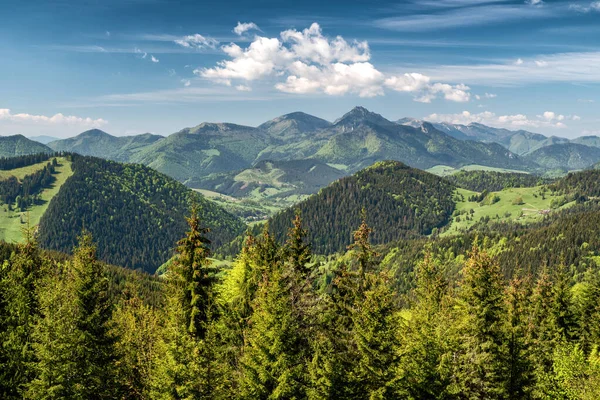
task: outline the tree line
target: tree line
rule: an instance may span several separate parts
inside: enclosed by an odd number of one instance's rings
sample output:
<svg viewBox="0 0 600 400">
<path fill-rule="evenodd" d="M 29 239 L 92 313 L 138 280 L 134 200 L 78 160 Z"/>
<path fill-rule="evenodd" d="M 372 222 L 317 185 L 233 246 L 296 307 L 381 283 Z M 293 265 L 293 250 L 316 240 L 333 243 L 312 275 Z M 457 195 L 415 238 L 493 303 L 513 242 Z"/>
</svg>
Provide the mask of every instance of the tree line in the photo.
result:
<svg viewBox="0 0 600 400">
<path fill-rule="evenodd" d="M 25 230 L 25 243 L 13 247 L 0 272 L 0 394 L 1 398 L 192 399 L 591 399 L 600 398 L 600 270 L 591 264 L 576 286 L 564 260 L 507 279 L 502 272 L 502 262 L 485 241 L 473 240 L 466 256 L 451 263 L 428 248 L 414 269 L 415 283 L 404 296 L 398 292 L 392 272 L 370 243 L 371 231 L 364 214 L 347 253 L 328 265 L 317 261 L 308 242 L 309 234 L 299 214 L 294 217 L 285 241 L 280 242 L 265 228 L 260 235 L 248 235 L 232 268 L 218 268 L 210 262 L 210 240 L 196 208 L 187 220 L 188 231 L 178 243 L 176 258 L 152 290 L 158 294 L 152 301 L 135 288 L 135 279 L 118 295 L 111 295 L 111 270 L 97 260 L 95 243 L 88 232 L 81 235 L 72 257 L 52 258 L 39 250 L 33 229 Z"/>
<path fill-rule="evenodd" d="M 0 180 L 0 202 L 11 206 L 14 202 L 19 210 L 24 211 L 30 206 L 34 204 L 39 193 L 44 189 L 49 187 L 55 180 L 55 169 L 58 164 L 56 158 L 54 158 L 42 168 L 31 174 L 26 175 L 20 180 L 12 176 L 5 180 Z"/>
</svg>

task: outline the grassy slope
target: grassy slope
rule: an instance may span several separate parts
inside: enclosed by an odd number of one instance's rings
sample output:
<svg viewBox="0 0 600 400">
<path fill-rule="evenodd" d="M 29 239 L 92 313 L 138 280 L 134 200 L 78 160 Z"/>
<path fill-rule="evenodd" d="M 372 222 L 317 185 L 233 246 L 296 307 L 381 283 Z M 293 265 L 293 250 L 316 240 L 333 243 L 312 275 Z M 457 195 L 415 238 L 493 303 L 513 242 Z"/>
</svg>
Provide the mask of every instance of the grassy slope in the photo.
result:
<svg viewBox="0 0 600 400">
<path fill-rule="evenodd" d="M 483 166 L 474 164 L 470 165 L 464 166 L 458 169 L 445 165 L 438 165 L 430 168 L 426 170 L 426 171 L 439 176 L 446 176 L 451 175 L 457 172 L 462 170 L 467 171 L 472 171 L 474 170 L 483 171 L 504 172 L 509 173 L 513 172 L 518 173 L 529 173 L 525 171 Z"/>
<path fill-rule="evenodd" d="M 470 214 L 459 215 L 460 221 L 456 221 L 457 217 L 455 215 L 442 235 L 450 235 L 459 233 L 471 227 L 483 217 L 488 217 L 493 221 L 515 221 L 525 224 L 539 220 L 544 217 L 540 210 L 551 210 L 551 203 L 556 197 L 547 192 L 544 200 L 540 193 L 541 186 L 536 187 L 522 188 L 510 188 L 494 193 L 498 195 L 500 199 L 498 202 L 491 205 L 481 205 L 476 202 L 469 202 L 467 198 L 477 193 L 469 190 L 458 188 L 455 193 L 456 205 L 456 212 L 469 212 L 472 208 L 474 212 L 470 221 L 467 221 L 465 217 Z M 521 197 L 524 204 L 518 205 L 512 203 L 517 197 Z M 572 206 L 574 202 L 564 204 L 560 209 Z M 461 194 L 464 200 L 461 200 Z"/>
<path fill-rule="evenodd" d="M 54 175 L 56 179 L 51 188 L 45 189 L 41 192 L 41 198 L 44 202 L 43 204 L 30 207 L 29 211 L 30 225 L 37 225 L 41 217 L 47 209 L 51 199 L 59 192 L 60 188 L 64 183 L 73 173 L 71 166 L 71 162 L 61 157 L 57 158 L 59 165 L 56 169 L 57 173 Z M 21 214 L 23 214 L 23 221 L 26 221 L 26 214 L 19 211 L 9 211 L 5 205 L 0 208 L 0 240 L 11 242 L 18 242 L 22 240 L 21 228 L 24 226 L 21 222 Z M 32 173 L 44 167 L 49 162 L 47 161 L 41 163 L 9 171 L 0 171 L 0 179 L 5 179 L 4 174 L 13 175 L 20 179 L 24 176 Z"/>
</svg>

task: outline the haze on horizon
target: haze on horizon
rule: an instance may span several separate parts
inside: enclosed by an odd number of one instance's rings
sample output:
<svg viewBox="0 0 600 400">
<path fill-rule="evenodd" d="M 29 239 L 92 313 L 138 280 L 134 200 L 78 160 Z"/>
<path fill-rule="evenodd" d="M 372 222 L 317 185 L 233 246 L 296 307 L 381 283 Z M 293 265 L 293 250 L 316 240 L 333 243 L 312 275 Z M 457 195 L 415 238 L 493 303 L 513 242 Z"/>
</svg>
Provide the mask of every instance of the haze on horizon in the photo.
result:
<svg viewBox="0 0 600 400">
<path fill-rule="evenodd" d="M 0 30 L 3 61 L 0 66 L 0 135 L 53 136 L 65 138 L 95 127 L 118 136 L 150 132 L 165 135 L 205 121 L 257 125 L 282 114 L 301 111 L 332 121 L 359 104 L 392 120 L 406 117 L 465 124 L 473 122 L 516 130 L 521 129 L 569 138 L 585 135 L 600 135 L 599 96 L 600 74 L 600 2 L 591 0 L 528 1 L 492 0 L 410 0 L 399 2 L 340 1 L 291 4 L 269 1 L 248 9 L 240 2 L 200 3 L 186 0 L 175 4 L 161 0 L 82 2 L 67 0 L 55 4 L 39 1 L 19 3 L 3 1 Z"/>
</svg>

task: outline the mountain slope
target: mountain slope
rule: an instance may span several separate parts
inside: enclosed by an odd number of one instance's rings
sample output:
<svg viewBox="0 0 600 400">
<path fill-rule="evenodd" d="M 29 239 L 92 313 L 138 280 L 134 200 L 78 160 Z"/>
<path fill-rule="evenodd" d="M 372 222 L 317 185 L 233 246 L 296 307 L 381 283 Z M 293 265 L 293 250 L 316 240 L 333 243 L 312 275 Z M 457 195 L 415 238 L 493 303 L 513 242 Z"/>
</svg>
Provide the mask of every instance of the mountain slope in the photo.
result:
<svg viewBox="0 0 600 400">
<path fill-rule="evenodd" d="M 271 142 L 271 138 L 263 131 L 252 127 L 222 123 L 204 123 L 192 128 L 188 128 L 171 135 L 144 148 L 131 157 L 130 161 L 147 165 L 184 183 L 194 178 L 205 176 L 209 174 L 239 170 L 250 167 L 257 156 Z"/>
<path fill-rule="evenodd" d="M 54 141 L 59 140 L 61 139 L 52 136 L 42 135 L 38 135 L 40 136 L 35 136 L 29 137 L 29 139 L 43 144 L 46 145 L 51 142 Z"/>
<path fill-rule="evenodd" d="M 258 126 L 258 128 L 268 133 L 272 136 L 279 139 L 295 141 L 306 135 L 331 126 L 330 122 L 320 118 L 301 112 L 295 112 L 272 119 Z"/>
<path fill-rule="evenodd" d="M 317 253 L 326 254 L 345 250 L 346 246 L 351 243 L 352 233 L 360 223 L 361 210 L 365 208 L 368 212 L 367 221 L 373 228 L 372 242 L 377 244 L 390 242 L 401 238 L 429 234 L 433 228 L 443 226 L 448 220 L 454 208 L 453 194 L 454 186 L 441 178 L 423 171 L 411 168 L 399 162 L 386 161 L 378 163 L 351 176 L 339 180 L 294 207 L 278 214 L 269 221 L 270 228 L 279 239 L 283 240 L 293 218 L 296 209 L 300 210 L 305 225 L 308 229 L 310 242 Z"/>
<path fill-rule="evenodd" d="M 461 141 L 438 130 L 432 124 L 424 123 L 417 128 L 392 122 L 361 107 L 357 107 L 336 122 L 332 127 L 325 130 L 331 136 L 323 146 L 312 157 L 330 163 L 343 164 L 352 172 L 378 161 L 389 159 L 403 162 L 413 167 L 424 169 L 439 165 L 458 167 L 471 164 L 480 164 L 488 166 L 525 170 L 535 167 L 499 145 L 470 141 Z"/>
<path fill-rule="evenodd" d="M 592 147 L 574 143 L 563 143 L 561 144 L 555 144 L 541 148 L 527 155 L 526 159 L 534 162 L 547 169 L 558 169 L 573 170 L 586 168 L 599 161 L 600 161 L 600 148 Z"/>
<path fill-rule="evenodd" d="M 51 153 L 52 149 L 45 145 L 29 139 L 22 135 L 15 135 L 6 137 L 0 136 L 0 157 L 11 157 L 41 153 Z"/>
<path fill-rule="evenodd" d="M 200 205 L 200 212 L 203 223 L 211 229 L 210 237 L 213 242 L 213 248 L 230 241 L 244 230 L 243 223 L 222 209 L 172 179 L 145 166 L 119 163 L 96 158 L 74 155 L 73 160 L 73 175 L 64 183 L 59 192 L 51 201 L 46 212 L 40 220 L 39 233 L 40 244 L 45 248 L 69 252 L 76 243 L 76 238 L 84 227 L 91 232 L 98 246 L 98 254 L 101 259 L 113 264 L 142 269 L 151 273 L 172 256 L 173 247 L 183 235 L 187 226 L 184 217 L 189 211 L 191 197 Z"/>
<path fill-rule="evenodd" d="M 142 148 L 162 139 L 162 136 L 154 135 L 149 133 L 141 135 L 119 137 L 111 135 L 98 129 L 93 129 L 84 132 L 74 137 L 50 142 L 48 146 L 57 151 L 64 151 L 103 158 L 118 161 L 129 161 L 132 155 Z"/>
</svg>

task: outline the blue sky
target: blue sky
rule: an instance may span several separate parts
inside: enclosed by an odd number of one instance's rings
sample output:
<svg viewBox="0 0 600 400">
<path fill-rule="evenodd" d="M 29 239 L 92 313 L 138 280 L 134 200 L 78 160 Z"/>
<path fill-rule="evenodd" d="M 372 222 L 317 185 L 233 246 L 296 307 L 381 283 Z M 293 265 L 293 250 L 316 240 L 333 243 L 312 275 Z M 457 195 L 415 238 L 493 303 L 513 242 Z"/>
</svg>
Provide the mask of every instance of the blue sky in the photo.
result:
<svg viewBox="0 0 600 400">
<path fill-rule="evenodd" d="M 356 105 L 362 105 L 392 120 L 407 116 L 458 123 L 479 122 L 490 125 L 567 137 L 600 134 L 600 1 L 500 0 L 316 1 L 291 2 L 275 1 L 235 2 L 144 0 L 67 0 L 19 2 L 0 0 L 0 134 L 71 136 L 94 126 L 116 135 L 150 132 L 166 135 L 204 121 L 222 121 L 255 125 L 287 112 L 303 111 L 332 121 Z"/>
</svg>

